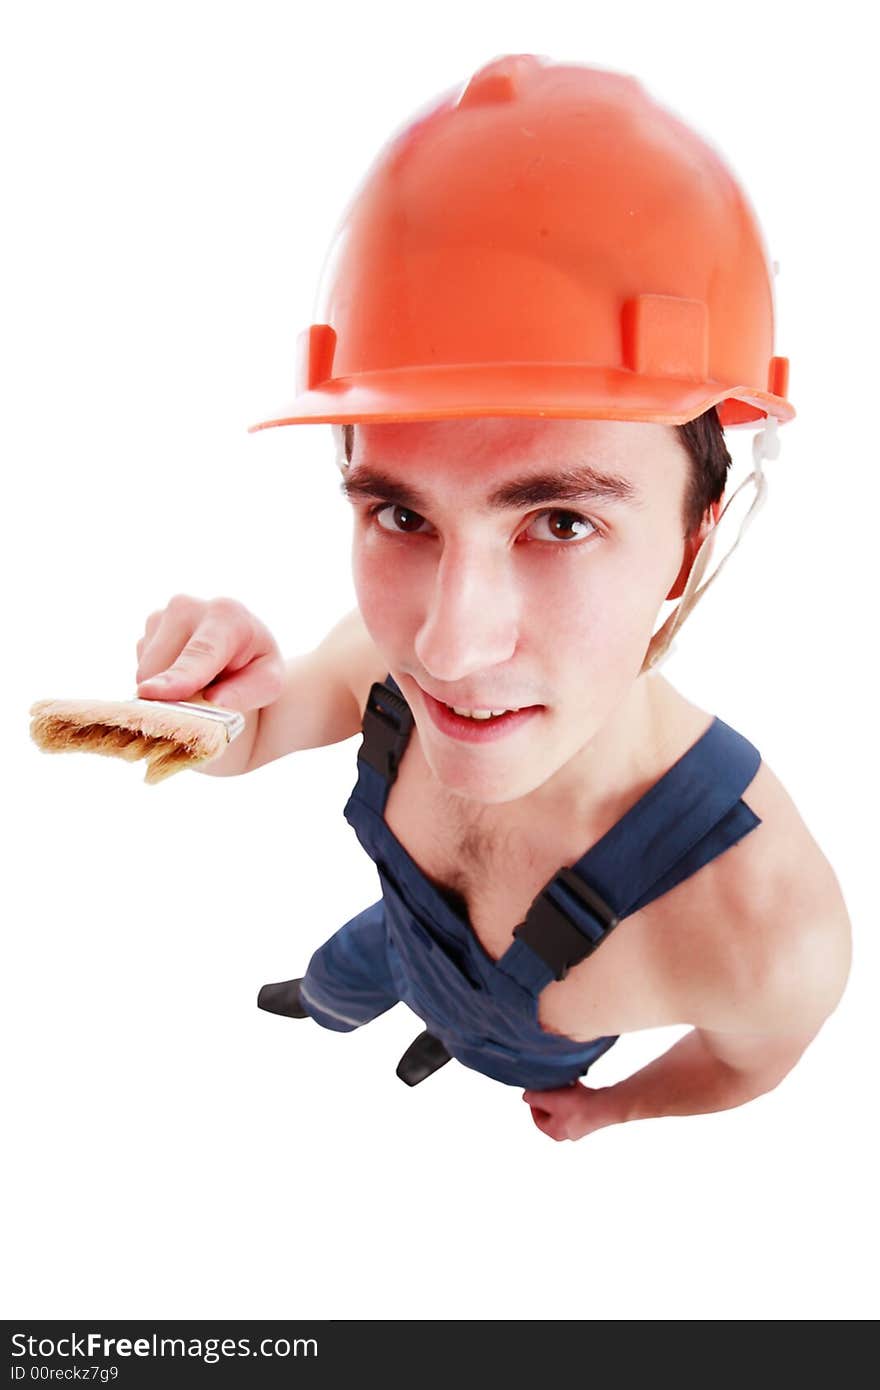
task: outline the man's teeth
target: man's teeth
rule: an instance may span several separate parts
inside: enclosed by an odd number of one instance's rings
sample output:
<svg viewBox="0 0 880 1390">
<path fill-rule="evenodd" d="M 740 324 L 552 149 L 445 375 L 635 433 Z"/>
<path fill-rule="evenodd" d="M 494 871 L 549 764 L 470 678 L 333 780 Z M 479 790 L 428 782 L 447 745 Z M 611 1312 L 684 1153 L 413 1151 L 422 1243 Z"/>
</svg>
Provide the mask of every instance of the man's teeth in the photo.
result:
<svg viewBox="0 0 880 1390">
<path fill-rule="evenodd" d="M 484 720 L 502 715 L 508 712 L 518 712 L 515 710 L 470 710 L 449 706 L 458 715 L 479 720 Z"/>
</svg>

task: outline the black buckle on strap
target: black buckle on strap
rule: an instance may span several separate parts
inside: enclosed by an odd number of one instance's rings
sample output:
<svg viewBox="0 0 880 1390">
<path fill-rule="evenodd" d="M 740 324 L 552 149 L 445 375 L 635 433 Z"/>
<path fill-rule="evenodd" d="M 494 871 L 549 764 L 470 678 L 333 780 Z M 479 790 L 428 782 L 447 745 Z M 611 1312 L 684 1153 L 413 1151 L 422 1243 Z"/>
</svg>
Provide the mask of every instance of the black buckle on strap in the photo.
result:
<svg viewBox="0 0 880 1390">
<path fill-rule="evenodd" d="M 554 878 L 535 898 L 523 922 L 514 929 L 514 937 L 521 939 L 548 965 L 557 980 L 564 979 L 570 968 L 591 954 L 603 941 L 620 920 L 600 895 L 578 874 L 567 866 L 558 871 Z M 602 934 L 593 942 L 571 920 L 567 913 L 549 895 L 548 890 L 557 881 L 562 882 L 603 926 Z"/>
<path fill-rule="evenodd" d="M 377 682 L 372 685 L 362 721 L 363 742 L 357 754 L 391 783 L 396 778 L 400 760 L 408 742 L 414 721 L 411 710 L 405 700 L 383 683 Z"/>
</svg>

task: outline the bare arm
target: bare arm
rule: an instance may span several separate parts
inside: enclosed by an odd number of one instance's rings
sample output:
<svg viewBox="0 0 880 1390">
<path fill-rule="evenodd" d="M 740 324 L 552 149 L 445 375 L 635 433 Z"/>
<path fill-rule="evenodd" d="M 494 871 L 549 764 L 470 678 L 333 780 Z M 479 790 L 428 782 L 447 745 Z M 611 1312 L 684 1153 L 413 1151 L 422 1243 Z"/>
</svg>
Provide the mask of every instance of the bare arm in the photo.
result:
<svg viewBox="0 0 880 1390">
<path fill-rule="evenodd" d="M 385 660 L 369 636 L 359 611 L 356 607 L 341 619 L 314 650 L 286 661 L 282 692 L 276 701 L 260 710 L 250 755 L 242 771 L 251 771 L 291 752 L 326 746 L 352 737 L 360 732 L 364 707 L 373 683 L 384 679 L 387 672 Z"/>
<path fill-rule="evenodd" d="M 712 1027 L 700 1026 L 674 1044 L 670 1050 L 638 1072 L 604 1091 L 612 1122 L 671 1115 L 705 1113 L 735 1107 L 774 1089 L 794 1066 L 842 998 L 851 965 L 851 926 L 842 896 L 829 879 L 825 899 L 808 918 L 806 907 L 802 919 L 749 997 L 717 999 L 710 1007 Z M 784 921 L 782 904 L 775 911 L 777 923 Z"/>
<path fill-rule="evenodd" d="M 668 1051 L 616 1085 L 595 1089 L 579 1083 L 571 1087 L 542 1092 L 527 1089 L 522 1098 L 531 1106 L 535 1124 L 552 1138 L 577 1140 L 600 1128 L 632 1120 L 707 1113 L 739 1106 L 774 1088 L 790 1070 L 815 1034 L 784 1038 L 753 1037 L 749 1045 L 739 1047 L 740 1064 L 735 1066 L 723 1059 L 713 1045 L 713 1035 L 696 1028 L 675 1043 Z"/>
<path fill-rule="evenodd" d="M 851 928 L 843 897 L 827 901 L 811 920 L 802 923 L 771 971 L 748 998 L 717 1000 L 718 1024 L 694 1028 L 667 1051 L 634 1074 L 607 1088 L 589 1088 L 582 1084 L 544 1092 L 531 1090 L 523 1093 L 538 1127 L 554 1139 L 579 1139 L 597 1129 L 631 1120 L 713 1112 L 736 1107 L 774 1089 L 794 1066 L 841 999 L 851 963 Z"/>
<path fill-rule="evenodd" d="M 220 777 L 241 775 L 292 752 L 329 745 L 352 736 L 360 728 L 360 715 L 356 708 L 353 694 L 334 669 L 333 663 L 316 650 L 286 659 L 281 693 L 273 703 L 247 713 L 245 727 L 223 755 L 195 769 L 205 775 Z"/>
<path fill-rule="evenodd" d="M 659 1057 L 628 1078 L 603 1091 L 609 1115 L 615 1123 L 638 1119 L 713 1112 L 741 1105 L 773 1089 L 793 1067 L 818 1030 L 782 1037 L 714 1034 L 706 1030 L 693 1029 Z"/>
</svg>

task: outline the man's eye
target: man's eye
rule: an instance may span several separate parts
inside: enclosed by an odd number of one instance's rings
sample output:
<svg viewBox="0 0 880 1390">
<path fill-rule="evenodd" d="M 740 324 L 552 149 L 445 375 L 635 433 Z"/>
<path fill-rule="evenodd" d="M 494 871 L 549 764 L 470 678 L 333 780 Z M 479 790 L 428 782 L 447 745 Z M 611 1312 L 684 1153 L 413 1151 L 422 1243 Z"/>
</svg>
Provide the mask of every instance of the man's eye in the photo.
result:
<svg viewBox="0 0 880 1390">
<path fill-rule="evenodd" d="M 533 538 L 540 540 L 565 543 L 581 541 L 594 532 L 598 533 L 598 528 L 587 518 L 574 512 L 557 508 L 547 510 L 534 518 L 527 531 L 545 524 L 544 533 Z M 369 515 L 376 518 L 380 528 L 394 534 L 421 534 L 421 526 L 430 525 L 420 514 L 409 508 L 396 504 L 384 504 L 380 503 L 370 509 Z M 387 513 L 386 520 L 380 519 Z"/>
<path fill-rule="evenodd" d="M 424 522 L 424 518 L 411 509 L 395 504 L 380 504 L 370 509 L 370 517 L 376 517 L 380 528 L 395 534 L 412 534 L 418 532 L 419 524 Z M 385 512 L 392 514 L 389 525 L 378 519 Z"/>
<path fill-rule="evenodd" d="M 536 539 L 566 542 L 575 542 L 583 539 L 593 532 L 598 532 L 598 528 L 587 518 L 570 511 L 559 509 L 551 509 L 537 516 L 530 525 L 528 530 L 549 522 L 543 534 L 539 534 Z"/>
</svg>

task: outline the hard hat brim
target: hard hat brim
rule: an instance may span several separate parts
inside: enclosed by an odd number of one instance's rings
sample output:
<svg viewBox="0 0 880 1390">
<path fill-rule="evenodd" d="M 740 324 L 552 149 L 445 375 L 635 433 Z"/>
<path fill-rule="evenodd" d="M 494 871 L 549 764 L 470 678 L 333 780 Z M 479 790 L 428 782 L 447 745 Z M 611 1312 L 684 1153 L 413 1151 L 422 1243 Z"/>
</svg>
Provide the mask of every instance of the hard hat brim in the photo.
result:
<svg viewBox="0 0 880 1390">
<path fill-rule="evenodd" d="M 690 421 L 721 402 L 730 401 L 728 425 L 752 423 L 770 415 L 782 423 L 795 417 L 794 407 L 782 397 L 744 385 L 666 377 L 647 377 L 625 370 L 580 365 L 514 364 L 395 368 L 333 379 L 299 395 L 272 415 L 248 427 L 250 432 L 286 425 L 312 423 L 396 422 L 491 416 L 508 416 L 626 420 L 678 425 Z"/>
</svg>

